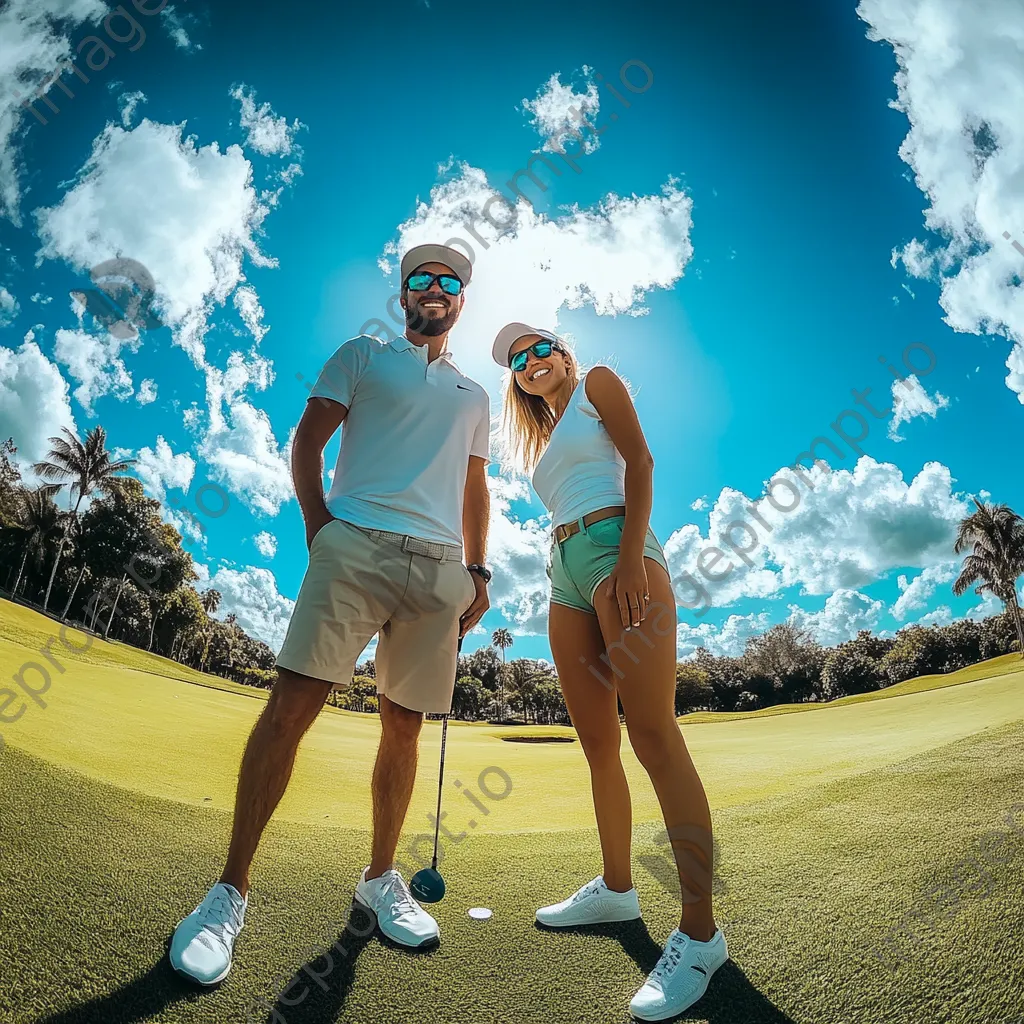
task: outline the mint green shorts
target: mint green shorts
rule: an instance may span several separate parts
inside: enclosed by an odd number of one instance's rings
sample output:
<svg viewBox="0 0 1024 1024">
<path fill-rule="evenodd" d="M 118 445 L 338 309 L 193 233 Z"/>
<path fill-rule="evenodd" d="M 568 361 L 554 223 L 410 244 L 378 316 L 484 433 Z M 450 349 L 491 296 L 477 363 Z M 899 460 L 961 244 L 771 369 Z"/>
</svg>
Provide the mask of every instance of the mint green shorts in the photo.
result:
<svg viewBox="0 0 1024 1024">
<path fill-rule="evenodd" d="M 581 528 L 579 532 L 560 543 L 552 539 L 551 553 L 547 573 L 552 583 L 551 602 L 594 614 L 593 596 L 598 586 L 610 576 L 617 562 L 625 515 L 607 518 L 584 528 L 581 518 L 577 521 Z M 651 558 L 668 571 L 665 555 L 652 529 L 648 527 L 643 557 Z"/>
</svg>

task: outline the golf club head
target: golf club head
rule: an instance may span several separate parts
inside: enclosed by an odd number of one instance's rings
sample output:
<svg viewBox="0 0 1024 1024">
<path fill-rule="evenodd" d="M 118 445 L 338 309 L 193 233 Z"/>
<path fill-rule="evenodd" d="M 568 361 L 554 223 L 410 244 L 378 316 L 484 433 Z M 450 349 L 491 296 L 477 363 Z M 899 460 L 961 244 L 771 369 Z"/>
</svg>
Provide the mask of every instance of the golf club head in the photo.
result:
<svg viewBox="0 0 1024 1024">
<path fill-rule="evenodd" d="M 441 901 L 445 894 L 445 883 L 440 873 L 435 868 L 423 868 L 412 877 L 409 888 L 417 899 L 426 903 L 435 903 Z"/>
</svg>

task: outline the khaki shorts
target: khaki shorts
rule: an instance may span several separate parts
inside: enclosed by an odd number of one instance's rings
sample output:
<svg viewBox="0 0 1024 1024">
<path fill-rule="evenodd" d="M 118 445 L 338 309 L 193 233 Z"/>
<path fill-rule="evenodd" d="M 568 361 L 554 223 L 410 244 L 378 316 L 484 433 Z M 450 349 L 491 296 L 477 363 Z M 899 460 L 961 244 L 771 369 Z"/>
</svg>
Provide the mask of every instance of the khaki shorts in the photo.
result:
<svg viewBox="0 0 1024 1024">
<path fill-rule="evenodd" d="M 313 538 L 307 569 L 277 662 L 278 667 L 333 683 L 336 690 L 350 687 L 356 661 L 376 633 L 380 635 L 375 658 L 377 691 L 404 708 L 435 714 L 449 714 L 454 690 L 460 618 L 477 596 L 473 576 L 463 564 L 461 548 L 415 540 L 360 527 L 337 518 L 327 523 Z"/>
</svg>

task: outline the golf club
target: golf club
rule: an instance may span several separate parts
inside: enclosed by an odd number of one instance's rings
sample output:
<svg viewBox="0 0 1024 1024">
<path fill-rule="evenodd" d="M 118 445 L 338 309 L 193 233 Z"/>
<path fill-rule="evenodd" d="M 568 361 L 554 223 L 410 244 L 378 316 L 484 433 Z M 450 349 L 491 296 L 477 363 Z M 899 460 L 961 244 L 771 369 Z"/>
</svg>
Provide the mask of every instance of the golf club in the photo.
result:
<svg viewBox="0 0 1024 1024">
<path fill-rule="evenodd" d="M 410 889 L 419 900 L 426 903 L 437 903 L 445 896 L 445 881 L 437 870 L 438 856 L 437 858 L 446 739 L 448 714 L 444 714 L 442 722 L 442 732 L 438 794 L 435 827 L 434 849 L 431 867 L 422 869 L 413 876 L 410 882 Z M 461 652 L 463 638 L 459 637 L 457 652 Z M 456 679 L 458 670 L 456 666 Z"/>
</svg>

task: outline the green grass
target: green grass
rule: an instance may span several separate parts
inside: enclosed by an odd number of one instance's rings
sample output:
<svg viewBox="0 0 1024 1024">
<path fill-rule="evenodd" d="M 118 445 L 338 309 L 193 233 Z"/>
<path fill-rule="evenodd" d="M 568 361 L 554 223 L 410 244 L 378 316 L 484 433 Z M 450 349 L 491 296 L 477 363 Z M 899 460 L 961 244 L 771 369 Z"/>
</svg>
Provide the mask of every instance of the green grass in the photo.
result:
<svg viewBox="0 0 1024 1024">
<path fill-rule="evenodd" d="M 328 710 L 304 739 L 290 788 L 257 855 L 249 914 L 230 979 L 216 991 L 198 993 L 174 977 L 164 958 L 175 923 L 197 903 L 219 870 L 229 834 L 238 757 L 260 708 L 243 688 L 196 686 L 164 659 L 98 641 L 82 661 L 69 661 L 43 698 L 3 731 L 0 798 L 0 965 L 0 1020 L 7 1024 L 271 1021 L 275 994 L 303 964 L 325 973 L 323 953 L 341 936 L 355 880 L 367 860 L 369 774 L 379 728 L 377 718 Z M 792 714 L 751 713 L 682 727 L 708 791 L 721 855 L 716 909 L 733 956 L 687 1021 L 819 1024 L 999 1024 L 1024 1010 L 1024 838 L 1017 832 L 1000 863 L 981 861 L 992 882 L 981 890 L 964 864 L 1014 801 L 1024 801 L 1024 702 L 1018 665 L 999 659 L 969 670 L 974 679 L 910 681 L 896 699 L 850 699 Z M 624 738 L 624 759 L 634 795 L 634 875 L 647 923 L 562 934 L 535 929 L 532 910 L 567 894 L 601 870 L 587 774 L 579 743 L 519 744 L 501 740 L 511 729 L 451 722 L 446 780 L 461 780 L 478 795 L 480 770 L 496 765 L 511 779 L 512 790 L 482 815 L 451 785 L 446 785 L 447 827 L 468 838 L 445 849 L 448 895 L 435 909 L 444 940 L 434 952 L 413 955 L 380 942 L 340 938 L 349 953 L 325 979 L 325 993 L 305 975 L 292 994 L 311 993 L 296 1007 L 277 1003 L 277 1020 L 445 1024 L 627 1021 L 625 1009 L 678 917 L 678 903 L 642 865 L 660 852 L 652 840 L 660 825 L 657 800 Z M 0 686 L 56 629 L 49 619 L 0 603 Z M 424 726 L 420 777 L 399 855 L 417 833 L 426 834 L 436 792 L 437 722 Z M 887 929 L 921 906 L 927 909 L 884 963 L 874 956 Z M 969 890 L 943 915 L 931 908 L 941 886 Z M 478 904 L 495 910 L 490 922 L 472 922 L 465 909 Z"/>
</svg>

